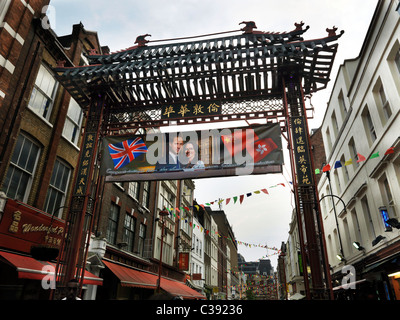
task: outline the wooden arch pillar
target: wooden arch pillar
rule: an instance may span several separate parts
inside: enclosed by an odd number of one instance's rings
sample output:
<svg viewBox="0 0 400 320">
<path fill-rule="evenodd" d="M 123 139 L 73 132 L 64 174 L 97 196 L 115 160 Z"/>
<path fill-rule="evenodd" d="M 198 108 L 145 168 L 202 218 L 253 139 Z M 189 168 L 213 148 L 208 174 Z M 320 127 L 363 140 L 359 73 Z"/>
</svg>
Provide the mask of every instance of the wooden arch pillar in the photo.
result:
<svg viewBox="0 0 400 320">
<path fill-rule="evenodd" d="M 315 173 L 310 141 L 306 110 L 304 100 L 304 94 L 301 82 L 302 78 L 298 72 L 299 68 L 296 64 L 291 65 L 289 64 L 281 68 L 280 73 L 282 77 L 283 89 L 283 98 L 286 115 L 286 122 L 289 144 L 289 150 L 291 162 L 292 178 L 295 198 L 297 219 L 300 238 L 300 243 L 303 267 L 303 272 L 307 299 L 314 299 L 318 300 L 327 299 L 333 299 L 332 285 L 322 221 L 320 214 L 320 209 L 315 181 Z M 310 281 L 308 275 L 308 269 L 310 269 Z"/>
<path fill-rule="evenodd" d="M 85 266 L 90 238 L 93 222 L 93 215 L 95 211 L 96 197 L 97 190 L 95 181 L 98 176 L 98 170 L 96 170 L 101 128 L 103 118 L 105 99 L 103 95 L 99 94 L 93 94 L 89 108 L 83 136 L 81 144 L 79 157 L 74 176 L 72 194 L 65 226 L 63 241 L 56 265 L 57 283 L 57 289 L 61 289 L 65 287 L 68 281 L 75 279 L 79 281 L 79 291 L 81 291 L 85 272 Z"/>
</svg>

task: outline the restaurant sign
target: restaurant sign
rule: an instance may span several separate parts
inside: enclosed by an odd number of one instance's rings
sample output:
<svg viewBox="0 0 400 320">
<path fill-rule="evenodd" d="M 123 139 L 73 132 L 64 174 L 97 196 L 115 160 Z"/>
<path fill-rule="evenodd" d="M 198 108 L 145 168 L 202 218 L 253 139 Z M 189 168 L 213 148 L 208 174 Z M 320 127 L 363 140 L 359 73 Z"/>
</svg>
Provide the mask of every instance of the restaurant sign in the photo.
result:
<svg viewBox="0 0 400 320">
<path fill-rule="evenodd" d="M 52 219 L 51 215 L 18 201 L 8 199 L 4 209 L 4 212 L 0 224 L 0 243 L 9 249 L 16 250 L 29 253 L 32 245 L 47 245 L 55 247 L 60 247 L 62 242 L 62 238 L 64 231 L 65 222 L 57 218 Z"/>
</svg>

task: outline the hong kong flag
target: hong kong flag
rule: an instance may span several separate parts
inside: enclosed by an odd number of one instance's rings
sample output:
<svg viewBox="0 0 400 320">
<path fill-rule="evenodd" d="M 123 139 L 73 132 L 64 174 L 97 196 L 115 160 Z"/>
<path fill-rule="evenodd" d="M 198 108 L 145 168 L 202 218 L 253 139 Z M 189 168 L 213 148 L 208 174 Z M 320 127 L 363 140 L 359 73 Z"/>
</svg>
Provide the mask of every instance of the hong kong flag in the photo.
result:
<svg viewBox="0 0 400 320">
<path fill-rule="evenodd" d="M 119 169 L 125 166 L 142 154 L 147 152 L 147 147 L 141 138 L 137 137 L 136 139 L 132 140 L 126 140 L 122 142 L 112 144 L 108 144 L 110 155 L 113 161 L 114 165 L 114 169 Z"/>
<path fill-rule="evenodd" d="M 253 129 L 252 135 L 247 131 L 252 129 L 245 129 L 241 130 L 236 130 L 231 134 L 226 135 L 222 135 L 221 138 L 226 148 L 232 156 L 233 156 L 238 153 L 243 151 L 246 147 L 246 140 L 249 140 L 252 136 L 254 141 L 259 139 Z"/>
<path fill-rule="evenodd" d="M 234 134 L 224 135 L 221 136 L 223 142 L 226 148 L 232 156 L 238 153 L 243 151 L 246 147 L 246 143 L 253 144 L 253 150 L 248 150 L 253 158 L 255 163 L 260 161 L 269 154 L 269 153 L 278 148 L 277 146 L 271 138 L 260 139 L 253 130 L 253 134 L 248 133 L 247 130 L 235 130 Z M 254 140 L 250 141 L 251 137 Z"/>
<path fill-rule="evenodd" d="M 254 163 L 256 163 L 260 161 L 269 154 L 269 153 L 278 148 L 278 147 L 275 143 L 271 138 L 264 138 L 266 139 L 261 139 L 257 140 L 254 144 L 254 148 L 253 153 L 254 151 L 253 160 L 254 158 Z"/>
</svg>

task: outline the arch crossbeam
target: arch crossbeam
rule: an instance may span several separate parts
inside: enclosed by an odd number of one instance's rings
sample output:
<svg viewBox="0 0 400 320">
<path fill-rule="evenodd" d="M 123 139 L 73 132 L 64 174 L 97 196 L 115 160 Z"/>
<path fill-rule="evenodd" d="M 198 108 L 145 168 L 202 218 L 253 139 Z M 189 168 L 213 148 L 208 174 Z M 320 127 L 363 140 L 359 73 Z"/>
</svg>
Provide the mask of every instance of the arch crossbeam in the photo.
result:
<svg viewBox="0 0 400 320">
<path fill-rule="evenodd" d="M 299 23 L 294 31 L 286 33 L 259 33 L 254 31 L 233 36 L 187 42 L 152 45 L 141 44 L 126 50 L 108 55 L 88 55 L 90 65 L 81 67 L 56 67 L 59 80 L 81 106 L 89 106 L 91 92 L 105 92 L 108 98 L 108 108 L 119 110 L 132 108 L 140 111 L 159 108 L 167 104 L 179 103 L 191 101 L 218 100 L 222 102 L 237 99 L 256 99 L 281 95 L 281 80 L 278 70 L 282 64 L 292 62 L 301 66 L 304 92 L 306 94 L 326 88 L 337 48 L 337 44 L 329 44 L 341 36 L 343 32 L 338 35 L 331 31 L 327 37 L 313 40 L 303 40 L 302 35 L 308 28 L 303 29 Z"/>
</svg>

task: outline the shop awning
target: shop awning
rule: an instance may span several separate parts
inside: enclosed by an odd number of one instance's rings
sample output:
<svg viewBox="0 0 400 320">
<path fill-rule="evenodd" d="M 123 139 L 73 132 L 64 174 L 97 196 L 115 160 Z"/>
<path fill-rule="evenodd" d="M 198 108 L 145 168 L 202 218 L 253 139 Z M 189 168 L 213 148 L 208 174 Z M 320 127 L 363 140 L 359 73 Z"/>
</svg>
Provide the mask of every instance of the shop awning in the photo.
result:
<svg viewBox="0 0 400 320">
<path fill-rule="evenodd" d="M 0 252 L 0 256 L 7 261 L 4 262 L 7 262 L 15 267 L 18 274 L 18 278 L 38 280 L 42 280 L 46 276 L 54 276 L 54 271 L 56 267 L 56 264 L 51 262 L 45 261 L 40 261 L 28 256 L 25 256 L 9 252 Z M 85 270 L 83 284 L 90 285 L 102 285 L 103 280 L 90 272 Z"/>
<path fill-rule="evenodd" d="M 399 255 L 400 254 L 396 253 L 389 256 L 374 262 L 374 263 L 366 265 L 364 269 L 363 268 L 362 273 L 367 273 L 381 266 L 386 264 L 388 262 L 396 262 L 395 259 L 399 257 Z"/>
<path fill-rule="evenodd" d="M 103 262 L 107 268 L 111 270 L 120 280 L 121 286 L 136 287 L 152 289 L 156 289 L 157 285 L 157 276 L 153 274 L 136 270 L 131 268 L 126 267 L 110 262 L 104 259 Z"/>
<path fill-rule="evenodd" d="M 206 299 L 206 297 L 198 292 L 196 290 L 192 289 L 182 282 L 167 279 L 163 277 L 160 284 L 161 288 L 166 291 L 175 296 L 182 296 L 183 298 L 190 299 Z"/>
<path fill-rule="evenodd" d="M 103 259 L 103 262 L 107 268 L 117 276 L 121 282 L 121 286 L 135 287 L 152 289 L 156 289 L 157 285 L 158 275 L 144 271 L 140 271 L 135 269 L 123 266 Z M 187 286 L 182 282 L 162 277 L 160 284 L 160 288 L 174 296 L 181 296 L 187 299 L 206 299 L 206 297 L 194 290 Z"/>
<path fill-rule="evenodd" d="M 350 288 L 350 289 L 355 287 L 357 285 L 363 283 L 367 281 L 366 279 L 362 279 L 354 282 L 348 283 L 346 283 L 346 284 L 335 287 L 332 290 L 334 291 L 342 289 L 346 290 Z"/>
<path fill-rule="evenodd" d="M 305 298 L 305 296 L 299 293 L 295 293 L 295 294 L 289 297 L 289 300 L 301 300 Z"/>
</svg>

